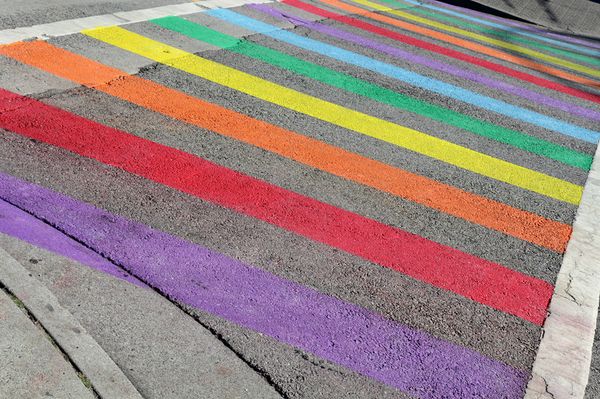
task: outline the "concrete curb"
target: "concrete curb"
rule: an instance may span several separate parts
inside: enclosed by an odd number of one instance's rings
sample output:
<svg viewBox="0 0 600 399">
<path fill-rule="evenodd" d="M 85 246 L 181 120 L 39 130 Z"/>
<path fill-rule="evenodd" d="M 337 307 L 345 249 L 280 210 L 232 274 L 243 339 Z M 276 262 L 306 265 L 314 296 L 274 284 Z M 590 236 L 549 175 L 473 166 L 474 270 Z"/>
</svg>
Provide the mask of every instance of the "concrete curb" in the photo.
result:
<svg viewBox="0 0 600 399">
<path fill-rule="evenodd" d="M 71 313 L 62 307 L 54 295 L 42 284 L 38 281 L 17 261 L 0 247 L 0 280 L 4 286 L 18 298 L 51 336 L 79 369 L 91 382 L 94 389 L 102 398 L 141 399 L 142 397 L 122 371 L 77 321 Z"/>
<path fill-rule="evenodd" d="M 600 147 L 598 147 L 584 190 L 573 228 L 573 232 L 565 254 L 548 311 L 549 315 L 544 324 L 544 333 L 533 368 L 532 377 L 528 385 L 525 399 L 544 399 L 583 398 L 588 380 L 600 294 L 600 226 L 598 222 L 600 218 Z"/>
</svg>

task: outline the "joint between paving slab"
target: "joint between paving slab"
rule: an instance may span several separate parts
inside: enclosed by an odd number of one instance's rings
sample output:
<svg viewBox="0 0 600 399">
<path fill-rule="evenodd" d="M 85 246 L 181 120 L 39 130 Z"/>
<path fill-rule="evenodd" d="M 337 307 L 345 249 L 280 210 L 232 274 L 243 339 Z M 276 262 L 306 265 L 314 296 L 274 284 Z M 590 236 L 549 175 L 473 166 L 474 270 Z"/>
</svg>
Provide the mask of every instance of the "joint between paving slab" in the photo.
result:
<svg viewBox="0 0 600 399">
<path fill-rule="evenodd" d="M 91 381 L 91 391 L 99 398 L 111 398 L 115 397 L 131 399 L 141 399 L 141 395 L 122 371 L 92 337 L 85 330 L 77 321 L 72 314 L 62 307 L 56 297 L 43 285 L 33 277 L 31 273 L 9 254 L 4 249 L 0 248 L 0 288 L 4 288 L 11 298 L 16 297 L 23 305 L 30 319 L 43 330 L 45 334 L 73 367 L 87 388 L 86 381 Z"/>
<path fill-rule="evenodd" d="M 83 385 L 88 389 L 95 398 L 102 398 L 92 384 L 90 380 L 71 358 L 62 346 L 54 339 L 52 335 L 44 326 L 27 307 L 27 305 L 0 280 L 0 291 L 3 291 L 30 320 L 43 334 L 57 351 L 58 351 L 65 360 L 73 369 Z"/>
</svg>

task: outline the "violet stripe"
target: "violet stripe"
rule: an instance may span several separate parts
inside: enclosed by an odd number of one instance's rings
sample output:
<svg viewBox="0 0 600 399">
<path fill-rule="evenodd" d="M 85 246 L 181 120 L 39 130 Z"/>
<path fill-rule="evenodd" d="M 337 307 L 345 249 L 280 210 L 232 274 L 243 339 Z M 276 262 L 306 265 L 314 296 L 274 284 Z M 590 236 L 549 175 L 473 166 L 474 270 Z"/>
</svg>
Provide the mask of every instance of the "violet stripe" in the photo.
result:
<svg viewBox="0 0 600 399">
<path fill-rule="evenodd" d="M 436 70 L 479 83 L 489 87 L 504 91 L 511 94 L 525 98 L 534 102 L 559 109 L 563 111 L 589 119 L 600 121 L 600 112 L 573 104 L 526 89 L 522 87 L 517 87 L 503 81 L 496 80 L 468 69 L 465 69 L 433 59 L 410 53 L 399 48 L 387 45 L 355 34 L 318 23 L 306 20 L 287 11 L 282 12 L 272 7 L 261 4 L 249 4 L 248 6 L 277 18 L 294 21 L 294 23 L 308 27 L 313 30 L 344 40 L 352 42 L 398 58 L 408 60 L 413 63 L 420 64 Z"/>
<path fill-rule="evenodd" d="M 563 40 L 579 44 L 598 49 L 600 49 L 600 43 L 590 41 L 583 39 L 548 31 L 544 29 L 528 25 L 520 22 L 507 19 L 465 8 L 434 0 L 427 0 L 427 2 L 438 5 L 445 8 L 453 9 L 462 13 L 485 18 L 491 20 L 502 23 L 506 25 L 517 27 L 524 30 L 540 34 L 546 36 L 554 37 Z"/>
<path fill-rule="evenodd" d="M 139 286 L 146 286 L 137 279 L 122 270 L 96 253 L 35 217 L 5 201 L 0 199 L 0 232 L 27 242 L 36 246 L 57 254 L 74 260 L 89 267 L 119 278 L 126 280 Z"/>
<path fill-rule="evenodd" d="M 0 196 L 38 216 L 117 262 L 133 274 L 170 297 L 319 356 L 421 398 L 458 397 L 510 398 L 522 396 L 528 377 L 526 373 L 486 357 L 480 354 L 394 322 L 360 307 L 320 293 L 312 289 L 278 277 L 210 250 L 35 185 L 0 173 Z"/>
</svg>

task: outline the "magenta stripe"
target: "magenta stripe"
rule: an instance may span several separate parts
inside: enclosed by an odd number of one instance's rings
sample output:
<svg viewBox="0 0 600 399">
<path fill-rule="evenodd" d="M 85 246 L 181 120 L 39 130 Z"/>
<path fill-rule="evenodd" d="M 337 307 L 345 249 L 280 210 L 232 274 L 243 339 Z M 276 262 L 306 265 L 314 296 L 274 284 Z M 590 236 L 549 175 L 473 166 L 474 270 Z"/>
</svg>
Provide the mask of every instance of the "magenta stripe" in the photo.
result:
<svg viewBox="0 0 600 399">
<path fill-rule="evenodd" d="M 600 121 L 600 112 L 573 104 L 520 87 L 514 86 L 501 80 L 497 80 L 475 72 L 466 68 L 462 68 L 433 59 L 408 52 L 396 47 L 391 46 L 339 29 L 304 19 L 287 11 L 283 12 L 264 4 L 249 4 L 248 6 L 259 11 L 280 19 L 293 22 L 319 32 L 366 47 L 397 58 L 423 65 L 435 70 L 446 73 L 515 95 L 532 101 L 536 103 L 556 108 L 569 113 L 593 120 Z"/>
<path fill-rule="evenodd" d="M 141 282 L 132 276 L 91 250 L 40 220 L 5 201 L 0 199 L 0 233 L 14 237 L 49 251 L 74 260 L 80 263 L 92 268 L 125 280 L 140 286 L 146 286 Z"/>
<path fill-rule="evenodd" d="M 210 250 L 51 191 L 0 173 L 0 196 L 43 219 L 118 263 L 133 274 L 170 297 L 319 356 L 421 398 L 459 397 L 512 398 L 521 397 L 528 377 L 526 373 L 469 350 L 392 321 L 360 307 L 320 293 L 315 290 L 283 279 Z"/>
<path fill-rule="evenodd" d="M 469 14 L 473 16 L 481 17 L 507 25 L 514 26 L 527 31 L 551 37 L 570 42 L 579 44 L 598 49 L 600 49 L 600 43 L 590 41 L 583 39 L 548 31 L 541 28 L 537 28 L 520 22 L 492 15 L 467 8 L 457 6 L 440 1 L 434 0 L 426 0 L 427 2 L 460 12 L 465 14 Z"/>
</svg>

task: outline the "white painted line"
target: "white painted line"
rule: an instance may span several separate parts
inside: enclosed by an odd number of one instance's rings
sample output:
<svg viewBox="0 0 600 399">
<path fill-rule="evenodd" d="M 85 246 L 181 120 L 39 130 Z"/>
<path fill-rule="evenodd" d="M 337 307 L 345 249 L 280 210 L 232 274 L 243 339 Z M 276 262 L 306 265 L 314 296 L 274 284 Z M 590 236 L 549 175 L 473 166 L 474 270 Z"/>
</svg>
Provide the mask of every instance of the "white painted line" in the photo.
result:
<svg viewBox="0 0 600 399">
<path fill-rule="evenodd" d="M 0 247 L 0 282 L 24 304 L 26 308 L 38 321 L 79 369 L 88 377 L 96 391 L 103 398 L 142 399 L 141 395 L 121 370 L 92 337 L 88 334 L 71 313 L 62 306 L 54 295 L 15 259 Z"/>
<path fill-rule="evenodd" d="M 583 399 L 588 380 L 600 297 L 600 146 L 599 146 L 585 186 L 581 203 L 579 207 L 573 228 L 573 233 L 569 242 L 557 280 L 555 289 L 548 311 L 549 315 L 544 325 L 544 334 L 535 360 L 531 379 L 528 385 L 525 399 Z"/>
<path fill-rule="evenodd" d="M 210 8 L 231 8 L 250 3 L 267 3 L 275 0 L 207 0 L 137 10 L 66 20 L 50 23 L 4 30 L 0 31 L 0 45 L 31 39 L 40 39 L 44 40 L 54 37 L 78 33 L 82 30 L 105 26 L 112 26 L 145 21 L 150 19 L 168 16 L 177 16 L 195 13 Z"/>
</svg>

